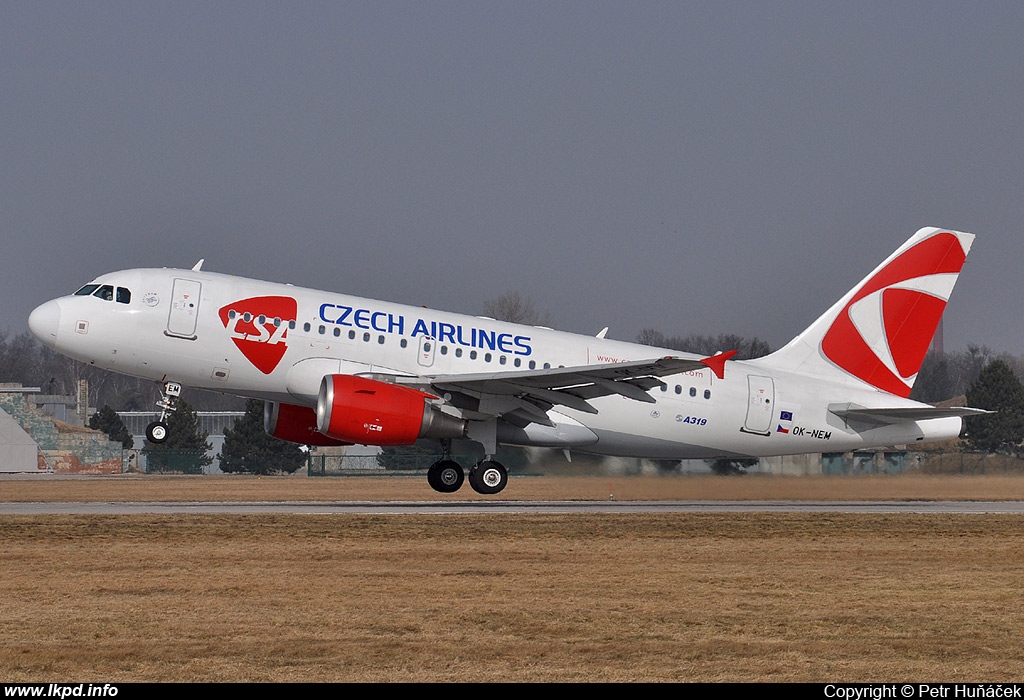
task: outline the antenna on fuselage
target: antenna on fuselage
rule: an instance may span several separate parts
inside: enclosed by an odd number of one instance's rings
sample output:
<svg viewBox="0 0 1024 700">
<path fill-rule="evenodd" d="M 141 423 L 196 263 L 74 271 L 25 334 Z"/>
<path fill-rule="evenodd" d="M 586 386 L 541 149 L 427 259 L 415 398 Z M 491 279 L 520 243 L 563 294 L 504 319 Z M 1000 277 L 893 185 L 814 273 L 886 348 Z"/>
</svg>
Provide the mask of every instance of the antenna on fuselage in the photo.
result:
<svg viewBox="0 0 1024 700">
<path fill-rule="evenodd" d="M 192 267 L 192 271 L 197 271 L 195 272 L 201 271 L 201 268 L 205 260 L 206 259 L 201 259 Z"/>
</svg>

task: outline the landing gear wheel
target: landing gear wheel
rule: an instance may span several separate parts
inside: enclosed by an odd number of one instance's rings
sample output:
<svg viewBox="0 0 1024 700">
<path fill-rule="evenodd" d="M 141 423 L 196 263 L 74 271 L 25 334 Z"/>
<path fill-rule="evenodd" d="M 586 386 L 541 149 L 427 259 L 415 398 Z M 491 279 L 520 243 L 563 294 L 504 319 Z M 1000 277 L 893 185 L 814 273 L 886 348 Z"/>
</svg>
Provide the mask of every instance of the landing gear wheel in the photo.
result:
<svg viewBox="0 0 1024 700">
<path fill-rule="evenodd" d="M 471 469 L 468 477 L 471 487 L 480 494 L 496 494 L 504 489 L 508 481 L 507 469 L 500 463 L 490 460 L 486 460 L 478 463 Z"/>
<path fill-rule="evenodd" d="M 161 421 L 157 421 L 149 424 L 146 429 L 146 437 L 149 442 L 156 444 L 160 444 L 166 441 L 168 436 L 168 428 L 167 424 Z"/>
<path fill-rule="evenodd" d="M 428 470 L 427 479 L 430 486 L 436 491 L 443 493 L 453 493 L 459 490 L 465 479 L 463 468 L 455 461 L 447 459 L 442 459 L 432 465 Z"/>
</svg>

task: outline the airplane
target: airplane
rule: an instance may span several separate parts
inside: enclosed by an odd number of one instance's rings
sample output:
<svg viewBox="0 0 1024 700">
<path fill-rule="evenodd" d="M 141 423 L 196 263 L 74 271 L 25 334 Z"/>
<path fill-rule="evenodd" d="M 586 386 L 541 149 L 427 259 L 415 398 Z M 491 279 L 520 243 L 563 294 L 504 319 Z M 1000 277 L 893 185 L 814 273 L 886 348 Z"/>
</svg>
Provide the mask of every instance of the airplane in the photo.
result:
<svg viewBox="0 0 1024 700">
<path fill-rule="evenodd" d="M 964 417 L 986 412 L 979 409 L 934 407 L 908 398 L 975 235 L 931 226 L 916 233 L 787 345 L 765 357 L 737 361 L 735 349 L 705 357 L 606 338 L 607 329 L 589 336 L 205 271 L 202 259 L 191 269 L 133 269 L 103 274 L 73 293 L 41 304 L 30 314 L 29 328 L 42 343 L 71 358 L 109 370 L 162 382 L 161 417 L 147 428 L 147 440 L 158 444 L 167 439 L 167 417 L 176 408 L 183 385 L 265 400 L 264 427 L 274 437 L 304 445 L 410 445 L 425 437 L 440 441 L 441 457 L 427 469 L 428 484 L 439 493 L 454 493 L 467 481 L 478 494 L 497 494 L 508 484 L 507 468 L 493 458 L 498 445 L 535 446 L 600 455 L 660 459 L 754 458 L 778 455 L 850 451 L 958 438 Z M 483 446 L 485 458 L 467 470 L 450 456 L 452 440 L 470 440 Z"/>
</svg>

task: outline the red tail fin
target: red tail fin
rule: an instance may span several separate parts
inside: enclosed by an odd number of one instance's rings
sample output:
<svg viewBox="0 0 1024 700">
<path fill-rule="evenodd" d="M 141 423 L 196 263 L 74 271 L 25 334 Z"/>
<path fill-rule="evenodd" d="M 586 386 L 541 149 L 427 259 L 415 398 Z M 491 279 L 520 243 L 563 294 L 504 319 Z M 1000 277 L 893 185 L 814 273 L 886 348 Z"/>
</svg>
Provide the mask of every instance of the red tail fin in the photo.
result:
<svg viewBox="0 0 1024 700">
<path fill-rule="evenodd" d="M 811 373 L 855 378 L 884 391 L 904 397 L 909 395 L 974 237 L 970 234 L 931 228 L 919 231 L 808 329 L 769 359 L 773 364 Z"/>
</svg>

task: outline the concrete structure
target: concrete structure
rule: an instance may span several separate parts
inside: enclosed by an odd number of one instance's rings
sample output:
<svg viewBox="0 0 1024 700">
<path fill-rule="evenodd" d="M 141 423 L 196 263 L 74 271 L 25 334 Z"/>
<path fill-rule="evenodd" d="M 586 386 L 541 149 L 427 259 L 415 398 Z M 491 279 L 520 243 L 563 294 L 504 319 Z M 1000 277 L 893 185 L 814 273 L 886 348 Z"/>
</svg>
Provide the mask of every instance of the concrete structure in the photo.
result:
<svg viewBox="0 0 1024 700">
<path fill-rule="evenodd" d="M 35 406 L 27 397 L 39 392 L 38 388 L 27 388 L 17 384 L 0 385 L 0 454 L 0 471 L 38 471 L 91 474 L 121 473 L 126 455 L 120 444 L 109 440 L 102 432 L 56 420 Z"/>
<path fill-rule="evenodd" d="M 35 442 L 8 413 L 0 409 L 0 472 L 29 472 L 38 470 L 38 448 Z"/>
</svg>

